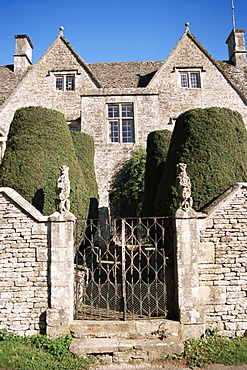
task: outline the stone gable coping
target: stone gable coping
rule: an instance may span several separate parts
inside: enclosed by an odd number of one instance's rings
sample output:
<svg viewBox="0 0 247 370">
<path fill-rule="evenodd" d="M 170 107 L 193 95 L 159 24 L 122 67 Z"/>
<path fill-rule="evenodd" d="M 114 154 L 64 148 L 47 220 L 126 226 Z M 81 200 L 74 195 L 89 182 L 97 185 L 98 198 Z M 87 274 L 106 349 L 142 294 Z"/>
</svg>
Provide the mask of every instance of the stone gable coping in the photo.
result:
<svg viewBox="0 0 247 370">
<path fill-rule="evenodd" d="M 86 72 L 93 81 L 95 83 L 96 87 L 101 87 L 101 85 L 97 78 L 95 77 L 93 73 L 89 67 L 75 50 L 69 42 L 63 35 L 59 35 L 57 39 L 60 38 L 71 52 L 74 56 L 79 64 L 83 67 Z"/>
<path fill-rule="evenodd" d="M 13 189 L 8 187 L 0 187 L 0 193 L 1 193 L 5 195 L 9 198 L 19 207 L 24 211 L 31 217 L 35 219 L 36 221 L 41 222 L 47 222 L 49 218 L 48 216 L 44 216 L 32 205 L 18 193 Z"/>
<path fill-rule="evenodd" d="M 243 188 L 247 188 L 247 183 L 240 183 L 240 182 L 235 184 L 228 189 L 221 195 L 215 200 L 207 206 L 206 207 L 202 209 L 202 212 L 208 214 L 206 215 L 211 215 L 221 207 L 225 202 L 230 201 L 233 196 L 239 191 Z"/>
</svg>

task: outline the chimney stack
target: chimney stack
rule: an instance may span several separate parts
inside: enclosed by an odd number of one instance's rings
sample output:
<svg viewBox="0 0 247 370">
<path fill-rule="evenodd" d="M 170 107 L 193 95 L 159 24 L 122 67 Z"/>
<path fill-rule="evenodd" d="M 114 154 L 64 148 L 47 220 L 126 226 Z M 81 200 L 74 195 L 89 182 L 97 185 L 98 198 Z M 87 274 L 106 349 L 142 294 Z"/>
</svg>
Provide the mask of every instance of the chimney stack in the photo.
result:
<svg viewBox="0 0 247 370">
<path fill-rule="evenodd" d="M 245 49 L 245 40 L 244 35 L 245 29 L 233 29 L 230 34 L 226 42 L 228 45 L 229 60 L 237 67 L 242 67 L 247 65 L 246 55 L 247 51 Z"/>
<path fill-rule="evenodd" d="M 27 35 L 15 35 L 16 43 L 16 47 L 14 57 L 14 72 L 21 77 L 24 75 L 30 65 L 32 65 L 32 52 L 33 46 L 30 39 Z"/>
</svg>

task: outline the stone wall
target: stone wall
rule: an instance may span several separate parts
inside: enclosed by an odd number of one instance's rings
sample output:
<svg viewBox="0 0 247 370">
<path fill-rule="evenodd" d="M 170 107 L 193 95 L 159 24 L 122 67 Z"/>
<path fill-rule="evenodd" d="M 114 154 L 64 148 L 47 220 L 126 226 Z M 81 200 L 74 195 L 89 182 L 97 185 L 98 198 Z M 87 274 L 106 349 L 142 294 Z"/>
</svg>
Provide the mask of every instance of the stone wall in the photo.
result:
<svg viewBox="0 0 247 370">
<path fill-rule="evenodd" d="M 45 330 L 45 313 L 48 306 L 48 288 L 47 279 L 48 267 L 47 263 L 48 259 L 47 218 L 43 216 L 13 190 L 8 188 L 1 188 L 0 195 L 0 284 L 0 328 L 4 328 L 8 330 L 22 334 L 36 334 Z"/>
<path fill-rule="evenodd" d="M 46 333 L 51 336 L 56 336 L 69 333 L 68 327 L 73 320 L 74 272 L 74 255 L 73 251 L 74 243 L 73 235 L 75 216 L 69 212 L 60 213 L 56 212 L 48 217 L 44 216 L 14 190 L 9 188 L 0 188 L 0 314 L 0 328 L 23 335 L 30 335 L 42 333 Z"/>
<path fill-rule="evenodd" d="M 199 264 L 199 273 L 200 285 L 208 290 L 207 299 L 204 306 L 206 324 L 217 328 L 227 336 L 231 336 L 237 334 L 242 336 L 247 329 L 247 270 L 246 266 L 247 256 L 247 183 L 239 184 L 231 188 L 219 198 L 213 206 L 209 207 L 204 210 L 208 215 L 206 220 L 205 227 L 201 231 L 201 246 L 211 252 L 211 261 L 205 261 Z"/>
<path fill-rule="evenodd" d="M 247 252 L 247 183 L 237 183 L 201 212 L 196 212 L 192 209 L 186 210 L 178 209 L 174 215 L 175 237 L 175 264 L 178 317 L 181 325 L 182 339 L 198 337 L 204 333 L 206 328 L 218 328 L 221 334 L 228 336 L 243 335 L 247 329 L 247 270 L 246 266 Z M 0 188 L 0 328 L 25 335 L 36 334 L 42 332 L 54 337 L 68 333 L 73 322 L 74 300 L 74 242 L 73 235 L 75 216 L 69 212 L 63 213 L 56 212 L 49 217 L 45 217 L 11 188 Z"/>
<path fill-rule="evenodd" d="M 223 336 L 243 335 L 247 329 L 247 271 L 246 267 L 247 253 L 247 183 L 239 183 L 234 185 L 201 212 L 177 210 L 175 214 L 175 222 L 176 240 L 175 247 L 177 266 L 177 283 L 179 319 L 185 328 L 185 338 L 191 337 L 193 332 L 195 336 L 199 336 L 207 328 L 218 329 Z"/>
</svg>

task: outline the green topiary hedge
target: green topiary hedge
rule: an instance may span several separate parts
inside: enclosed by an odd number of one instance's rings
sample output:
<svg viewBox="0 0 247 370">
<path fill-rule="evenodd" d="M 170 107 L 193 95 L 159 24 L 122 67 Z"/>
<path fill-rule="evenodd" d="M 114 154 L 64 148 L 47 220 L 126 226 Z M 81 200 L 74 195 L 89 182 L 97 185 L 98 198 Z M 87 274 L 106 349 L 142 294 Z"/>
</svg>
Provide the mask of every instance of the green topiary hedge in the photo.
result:
<svg viewBox="0 0 247 370">
<path fill-rule="evenodd" d="M 142 205 L 142 216 L 149 217 L 153 217 L 155 214 L 155 197 L 160 181 L 162 177 L 164 166 L 172 134 L 172 132 L 167 130 L 159 130 L 149 133 L 147 140 L 147 154 L 145 172 L 145 184 Z"/>
<path fill-rule="evenodd" d="M 192 195 L 194 202 L 193 208 L 197 211 L 222 193 L 229 187 L 235 183 L 247 180 L 247 133 L 241 115 L 237 112 L 224 108 L 207 108 L 205 109 L 194 109 L 187 111 L 179 116 L 176 122 L 169 149 L 163 174 L 156 197 L 156 215 L 166 215 L 171 213 L 175 208 L 175 200 L 176 194 L 175 190 L 176 164 L 182 162 L 187 163 L 187 172 L 190 177 L 192 185 Z"/>
<path fill-rule="evenodd" d="M 74 145 L 76 155 L 78 159 L 83 175 L 86 180 L 86 184 L 88 192 L 90 199 L 90 205 L 88 218 L 93 219 L 98 218 L 98 188 L 95 175 L 94 160 L 94 142 L 93 138 L 89 135 L 81 132 L 70 131 Z"/>
<path fill-rule="evenodd" d="M 52 110 L 40 107 L 26 107 L 17 110 L 12 121 L 8 137 L 7 145 L 5 153 L 0 169 L 0 186 L 5 186 L 13 188 L 45 215 L 49 215 L 55 211 L 54 201 L 56 197 L 55 188 L 57 179 L 60 174 L 59 166 L 64 165 L 69 166 L 69 176 L 71 184 L 71 192 L 70 196 L 71 206 L 71 211 L 79 218 L 87 218 L 89 205 L 89 196 L 85 180 L 76 156 L 73 143 L 69 129 L 62 113 Z"/>
</svg>

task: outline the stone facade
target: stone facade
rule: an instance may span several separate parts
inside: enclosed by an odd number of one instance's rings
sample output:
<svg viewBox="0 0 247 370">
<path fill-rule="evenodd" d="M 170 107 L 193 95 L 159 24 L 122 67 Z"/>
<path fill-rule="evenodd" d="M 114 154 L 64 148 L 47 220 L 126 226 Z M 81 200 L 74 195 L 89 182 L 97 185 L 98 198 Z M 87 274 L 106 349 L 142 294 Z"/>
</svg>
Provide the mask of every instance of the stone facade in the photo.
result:
<svg viewBox="0 0 247 370">
<path fill-rule="evenodd" d="M 240 112 L 247 127 L 247 68 L 244 35 L 244 30 L 233 30 L 227 41 L 229 49 L 229 61 L 217 62 L 191 33 L 187 26 L 181 38 L 166 60 L 157 62 L 85 63 L 65 38 L 61 29 L 57 38 L 35 65 L 31 65 L 32 43 L 27 35 L 16 35 L 16 50 L 14 67 L 4 66 L 0 67 L 0 130 L 3 146 L 15 111 L 22 106 L 37 105 L 58 110 L 64 114 L 68 124 L 76 124 L 78 129 L 93 136 L 95 143 L 95 167 L 100 196 L 99 207 L 108 211 L 110 185 L 114 174 L 137 146 L 146 144 L 147 135 L 152 131 L 162 129 L 173 130 L 174 123 L 178 115 L 191 108 L 202 108 L 215 106 L 229 108 Z M 108 105 L 129 104 L 133 107 L 133 139 L 128 142 L 112 142 L 110 135 L 110 128 L 107 109 Z M 72 76 L 74 80 L 72 89 L 56 88 L 56 77 Z M 186 86 L 181 87 L 181 75 L 188 80 Z M 191 78 L 196 79 L 196 84 L 192 86 Z"/>
</svg>

